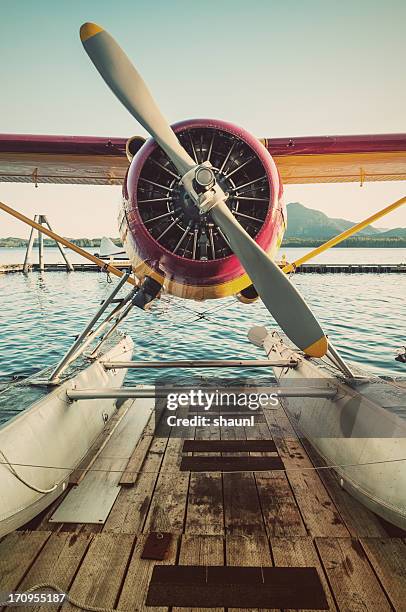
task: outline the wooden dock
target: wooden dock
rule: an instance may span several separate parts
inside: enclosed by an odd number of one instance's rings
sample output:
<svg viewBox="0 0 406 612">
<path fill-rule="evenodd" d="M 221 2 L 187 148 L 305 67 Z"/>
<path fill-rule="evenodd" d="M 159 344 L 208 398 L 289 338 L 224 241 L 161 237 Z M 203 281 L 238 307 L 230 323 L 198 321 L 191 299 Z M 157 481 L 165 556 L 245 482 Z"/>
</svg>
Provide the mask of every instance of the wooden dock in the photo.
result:
<svg viewBox="0 0 406 612">
<path fill-rule="evenodd" d="M 338 274 L 343 273 L 349 274 L 358 273 L 406 273 L 406 263 L 392 264 L 340 264 L 315 263 L 311 264 L 303 264 L 297 269 L 296 273 Z M 97 272 L 101 270 L 97 265 L 89 263 L 73 263 L 75 271 L 84 272 Z M 23 264 L 0 264 L 0 274 L 14 273 L 23 271 Z M 44 263 L 44 270 L 48 272 L 66 272 L 66 265 L 61 263 Z M 129 264 L 118 263 L 113 265 L 122 270 L 128 269 Z M 30 264 L 29 270 L 39 272 L 39 264 Z"/>
<path fill-rule="evenodd" d="M 322 609 L 316 590 L 321 587 L 327 610 L 381 612 L 406 610 L 406 534 L 386 524 L 342 490 L 332 471 L 313 469 L 322 465 L 320 458 L 297 437 L 283 407 L 262 409 L 253 427 L 188 429 L 184 436 L 190 441 L 206 440 L 203 447 L 170 434 L 164 437 L 155 437 L 152 416 L 121 477 L 121 488 L 104 524 L 55 523 L 49 520 L 62 500 L 58 500 L 50 508 L 23 528 L 5 537 L 0 543 L 0 591 L 23 591 L 39 583 L 52 582 L 83 604 L 132 612 L 139 610 L 182 610 L 305 609 Z M 208 456 L 219 463 L 200 471 L 189 471 L 185 458 L 203 459 Z M 267 456 L 277 469 L 253 471 L 248 460 Z M 239 471 L 229 471 L 234 459 L 238 459 Z M 50 606 L 36 606 L 21 610 L 48 610 Z M 104 449 L 107 457 L 114 432 Z M 62 611 L 77 610 L 67 602 Z M 89 455 L 89 465 L 94 465 L 94 456 Z M 228 471 L 221 471 L 221 465 L 228 465 Z"/>
</svg>

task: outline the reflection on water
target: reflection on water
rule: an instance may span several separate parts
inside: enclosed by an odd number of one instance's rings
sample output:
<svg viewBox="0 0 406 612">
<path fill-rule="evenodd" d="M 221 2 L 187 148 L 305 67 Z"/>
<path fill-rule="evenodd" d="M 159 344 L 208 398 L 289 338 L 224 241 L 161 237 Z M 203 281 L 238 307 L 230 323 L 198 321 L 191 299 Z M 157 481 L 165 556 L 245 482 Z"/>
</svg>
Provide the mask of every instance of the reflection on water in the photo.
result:
<svg viewBox="0 0 406 612">
<path fill-rule="evenodd" d="M 19 373 L 29 374 L 57 361 L 95 311 L 101 301 L 111 290 L 112 285 L 106 283 L 106 275 L 101 273 L 49 273 L 32 273 L 26 276 L 22 274 L 0 275 L 0 380 Z M 378 373 L 401 375 L 406 373 L 406 365 L 394 360 L 395 349 L 406 343 L 405 306 L 406 280 L 404 275 L 344 274 L 320 275 L 296 275 L 292 280 L 306 298 L 319 318 L 324 328 L 344 357 Z M 166 296 L 157 302 L 149 313 L 135 309 L 122 327 L 132 335 L 136 345 L 135 359 L 195 359 L 263 358 L 262 351 L 247 342 L 246 334 L 252 325 L 267 325 L 269 329 L 274 325 L 270 316 L 260 302 L 247 306 L 231 298 L 200 303 L 176 299 Z M 162 370 L 153 375 L 150 371 L 132 372 L 128 380 L 151 382 L 153 376 L 165 374 Z M 258 378 L 258 369 L 243 373 Z M 236 371 L 228 369 L 227 376 L 237 375 Z"/>
</svg>

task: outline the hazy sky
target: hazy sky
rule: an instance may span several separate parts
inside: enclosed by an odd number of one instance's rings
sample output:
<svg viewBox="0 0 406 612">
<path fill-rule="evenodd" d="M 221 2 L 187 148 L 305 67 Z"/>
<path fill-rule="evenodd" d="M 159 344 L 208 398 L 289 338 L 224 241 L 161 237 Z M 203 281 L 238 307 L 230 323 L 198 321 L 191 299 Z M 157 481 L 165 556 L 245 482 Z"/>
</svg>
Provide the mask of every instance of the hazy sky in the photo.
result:
<svg viewBox="0 0 406 612">
<path fill-rule="evenodd" d="M 400 132 L 405 131 L 405 112 L 406 2 L 402 0 L 278 0 L 208 0 L 204 2 L 180 0 L 112 0 L 60 1 L 3 0 L 0 4 L 0 132 L 126 136 L 144 132 L 108 90 L 85 54 L 79 39 L 79 27 L 85 21 L 95 21 L 112 33 L 134 61 L 170 121 L 199 116 L 222 118 L 243 126 L 256 135 L 265 137 Z M 57 230 L 68 236 L 117 235 L 116 214 L 121 191 L 115 187 L 28 185 L 0 183 L 0 199 L 31 216 L 37 212 L 46 214 Z M 406 183 L 367 183 L 361 189 L 357 184 L 340 185 L 286 186 L 286 201 L 297 201 L 335 216 L 358 220 L 406 194 Z M 0 236 L 27 234 L 27 229 L 0 213 Z M 384 227 L 406 226 L 406 206 L 377 224 Z"/>
</svg>

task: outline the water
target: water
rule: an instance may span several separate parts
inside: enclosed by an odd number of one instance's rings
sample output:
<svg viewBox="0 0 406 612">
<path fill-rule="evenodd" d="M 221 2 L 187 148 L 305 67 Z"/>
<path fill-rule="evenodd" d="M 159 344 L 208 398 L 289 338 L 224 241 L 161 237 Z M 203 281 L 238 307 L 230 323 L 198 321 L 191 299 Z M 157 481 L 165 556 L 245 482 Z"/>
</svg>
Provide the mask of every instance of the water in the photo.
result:
<svg viewBox="0 0 406 612">
<path fill-rule="evenodd" d="M 31 374 L 57 361 L 111 290 L 104 273 L 40 273 L 0 275 L 0 384 L 16 374 Z M 405 305 L 406 279 L 404 275 L 344 274 L 295 275 L 292 280 L 305 297 L 343 357 L 375 373 L 399 376 L 406 373 L 406 365 L 394 361 L 395 349 L 406 343 Z M 234 298 L 200 303 L 176 299 L 166 296 L 155 303 L 150 313 L 135 309 L 122 327 L 131 334 L 136 344 L 135 359 L 198 359 L 263 358 L 263 352 L 246 341 L 246 334 L 252 325 L 273 326 L 271 317 L 260 302 L 247 306 L 236 302 Z M 163 371 L 131 371 L 127 380 L 132 384 L 139 382 L 152 382 L 155 376 L 162 376 Z M 251 370 L 243 373 L 253 377 L 264 376 L 264 370 Z M 221 372 L 231 378 L 238 373 L 234 370 Z M 200 312 L 207 316 L 198 318 Z"/>
<path fill-rule="evenodd" d="M 406 263 L 406 248 L 333 248 L 313 258 L 312 262 L 329 263 L 375 263 L 379 264 L 402 263 Z M 23 263 L 26 250 L 25 248 L 6 248 L 0 247 L 0 264 L 11 263 Z M 288 261 L 294 261 L 311 250 L 311 248 L 285 248 L 281 247 L 280 255 L 285 254 Z M 44 253 L 45 262 L 52 263 L 64 263 L 62 256 L 57 248 L 47 247 Z M 66 252 L 72 263 L 85 261 L 81 256 L 67 249 Z M 32 262 L 38 262 L 38 253 L 36 247 L 32 254 Z M 86 248 L 88 252 L 94 253 L 98 251 L 98 248 Z"/>
<path fill-rule="evenodd" d="M 389 264 L 406 263 L 406 248 L 340 248 L 336 247 L 328 250 L 309 261 L 309 263 L 352 264 Z M 285 254 L 288 261 L 295 261 L 313 249 L 309 248 L 282 248 L 280 250 L 280 255 Z"/>
</svg>

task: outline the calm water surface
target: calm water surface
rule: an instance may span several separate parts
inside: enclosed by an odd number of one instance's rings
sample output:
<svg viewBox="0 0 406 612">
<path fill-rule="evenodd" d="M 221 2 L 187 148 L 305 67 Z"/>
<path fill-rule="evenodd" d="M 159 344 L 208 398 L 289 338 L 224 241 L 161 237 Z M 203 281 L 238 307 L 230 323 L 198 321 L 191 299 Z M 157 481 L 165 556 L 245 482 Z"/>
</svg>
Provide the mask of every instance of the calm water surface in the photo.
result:
<svg viewBox="0 0 406 612">
<path fill-rule="evenodd" d="M 57 361 L 112 288 L 103 273 L 49 273 L 40 273 L 0 275 L 0 381 L 5 381 L 15 374 L 30 374 Z M 325 330 L 346 359 L 357 363 L 378 374 L 406 375 L 406 365 L 394 361 L 395 349 L 406 343 L 406 277 L 402 275 L 347 274 L 297 275 L 292 280 L 305 297 L 319 318 Z M 150 313 L 134 309 L 122 328 L 130 333 L 136 344 L 135 355 L 136 359 L 235 358 L 263 358 L 262 351 L 247 342 L 246 334 L 252 325 L 265 325 L 269 328 L 273 327 L 272 319 L 260 302 L 247 306 L 239 303 L 233 298 L 200 303 L 176 299 L 166 296 L 158 301 Z M 128 380 L 134 383 L 138 381 L 151 382 L 156 373 L 132 371 Z M 251 370 L 248 374 L 253 377 L 258 376 L 258 370 Z M 228 370 L 228 376 L 233 376 L 236 372 Z"/>
<path fill-rule="evenodd" d="M 313 258 L 312 262 L 329 263 L 380 263 L 384 264 L 397 263 L 406 263 L 406 249 L 402 248 L 333 248 Z M 25 255 L 26 249 L 22 248 L 0 248 L 0 264 L 5 263 L 23 263 Z M 280 258 L 284 253 L 289 261 L 294 261 L 311 250 L 310 248 L 281 248 L 280 253 Z M 63 260 L 57 248 L 45 248 L 45 262 L 54 263 L 58 262 L 63 263 Z M 83 258 L 75 253 L 67 249 L 67 255 L 72 262 L 83 262 Z M 38 252 L 35 247 L 32 254 L 32 262 L 38 262 Z M 91 248 L 85 249 L 92 253 L 97 252 L 98 249 Z"/>
</svg>

